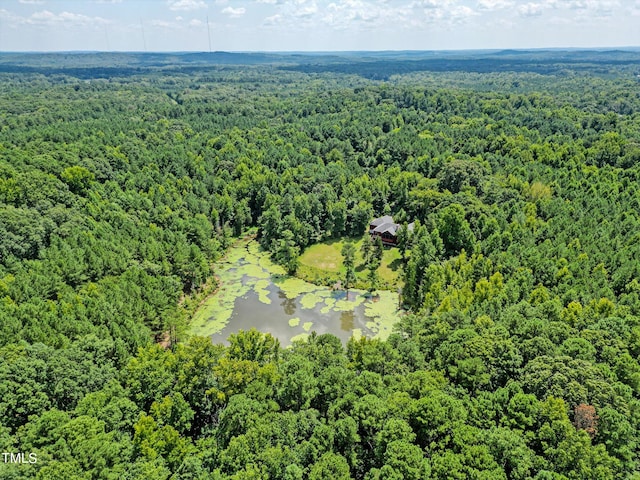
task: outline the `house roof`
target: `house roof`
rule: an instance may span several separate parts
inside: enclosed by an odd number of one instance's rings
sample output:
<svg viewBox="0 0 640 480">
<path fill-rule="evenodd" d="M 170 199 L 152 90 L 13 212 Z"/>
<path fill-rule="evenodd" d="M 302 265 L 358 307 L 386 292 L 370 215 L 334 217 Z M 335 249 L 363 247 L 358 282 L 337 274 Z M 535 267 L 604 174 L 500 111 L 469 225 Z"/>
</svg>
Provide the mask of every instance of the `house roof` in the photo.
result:
<svg viewBox="0 0 640 480">
<path fill-rule="evenodd" d="M 398 233 L 398 231 L 402 229 L 402 225 L 398 224 L 393 221 L 393 217 L 389 216 L 385 216 L 374 219 L 370 223 L 370 233 L 374 233 L 380 235 L 384 233 L 389 233 L 395 237 Z M 411 232 L 413 231 L 415 226 L 414 222 L 407 225 L 407 229 Z"/>
<path fill-rule="evenodd" d="M 391 235 L 396 235 L 396 233 L 399 227 L 399 225 L 391 222 L 389 223 L 384 223 L 376 227 L 373 231 L 374 232 L 379 233 L 383 233 L 387 232 L 393 234 Z"/>
<path fill-rule="evenodd" d="M 382 225 L 385 224 L 394 224 L 393 218 L 390 216 L 384 216 L 375 219 L 370 222 L 370 225 L 377 227 Z"/>
</svg>

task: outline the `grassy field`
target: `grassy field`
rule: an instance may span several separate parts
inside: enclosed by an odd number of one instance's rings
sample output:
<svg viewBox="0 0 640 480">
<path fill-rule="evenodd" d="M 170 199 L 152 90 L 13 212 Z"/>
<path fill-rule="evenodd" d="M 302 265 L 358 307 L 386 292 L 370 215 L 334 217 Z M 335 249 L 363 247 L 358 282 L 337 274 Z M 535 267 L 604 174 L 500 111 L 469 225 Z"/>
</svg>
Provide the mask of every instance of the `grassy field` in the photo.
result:
<svg viewBox="0 0 640 480">
<path fill-rule="evenodd" d="M 346 238 L 319 243 L 307 248 L 300 257 L 300 264 L 296 275 L 305 280 L 317 284 L 331 286 L 339 280 L 343 280 L 345 272 L 341 251 L 345 243 L 349 241 L 354 242 L 356 249 L 356 269 L 357 281 L 356 288 L 366 289 L 368 285 L 366 278 L 368 272 L 365 267 L 361 252 L 362 238 Z M 378 288 L 382 290 L 393 290 L 402 285 L 401 274 L 402 265 L 400 251 L 396 248 L 385 248 L 381 265 L 378 270 L 380 280 Z"/>
</svg>

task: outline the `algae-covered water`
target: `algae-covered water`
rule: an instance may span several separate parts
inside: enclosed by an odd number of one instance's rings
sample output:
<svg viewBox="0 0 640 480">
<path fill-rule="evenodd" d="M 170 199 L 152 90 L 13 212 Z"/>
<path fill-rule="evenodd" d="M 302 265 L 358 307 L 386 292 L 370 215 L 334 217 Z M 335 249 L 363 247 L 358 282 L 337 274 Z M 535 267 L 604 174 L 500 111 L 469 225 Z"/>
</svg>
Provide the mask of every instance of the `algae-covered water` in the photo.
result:
<svg viewBox="0 0 640 480">
<path fill-rule="evenodd" d="M 260 331 L 270 333 L 286 346 L 295 340 L 304 338 L 314 331 L 319 334 L 330 333 L 340 338 L 345 342 L 352 336 L 359 337 L 363 335 L 383 339 L 387 337 L 401 312 L 397 309 L 398 297 L 395 292 L 380 291 L 374 300 L 366 296 L 363 290 L 350 290 L 348 294 L 344 291 L 334 291 L 326 287 L 321 287 L 287 275 L 281 267 L 272 263 L 267 253 L 263 252 L 255 240 L 239 244 L 228 252 L 223 261 L 214 267 L 220 283 L 220 289 L 201 305 L 191 321 L 190 330 L 192 334 L 210 336 L 215 343 L 224 343 L 230 334 L 254 327 Z"/>
</svg>

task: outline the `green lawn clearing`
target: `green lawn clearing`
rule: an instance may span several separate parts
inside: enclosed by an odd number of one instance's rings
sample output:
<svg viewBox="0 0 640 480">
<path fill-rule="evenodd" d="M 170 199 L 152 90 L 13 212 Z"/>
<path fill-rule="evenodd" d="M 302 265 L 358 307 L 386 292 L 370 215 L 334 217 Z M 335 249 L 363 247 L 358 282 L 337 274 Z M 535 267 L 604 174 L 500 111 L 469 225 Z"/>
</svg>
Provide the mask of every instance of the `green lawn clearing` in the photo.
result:
<svg viewBox="0 0 640 480">
<path fill-rule="evenodd" d="M 355 244 L 356 250 L 355 267 L 357 279 L 356 288 L 366 289 L 368 285 L 366 277 L 368 273 L 364 264 L 361 251 L 362 238 L 344 238 L 319 243 L 308 247 L 299 258 L 300 264 L 297 271 L 296 276 L 310 282 L 320 285 L 331 286 L 339 280 L 343 280 L 345 272 L 341 251 L 346 241 L 351 241 Z M 378 270 L 379 279 L 379 290 L 393 290 L 402 285 L 401 275 L 402 271 L 402 264 L 400 252 L 397 248 L 385 248 L 381 265 Z"/>
</svg>

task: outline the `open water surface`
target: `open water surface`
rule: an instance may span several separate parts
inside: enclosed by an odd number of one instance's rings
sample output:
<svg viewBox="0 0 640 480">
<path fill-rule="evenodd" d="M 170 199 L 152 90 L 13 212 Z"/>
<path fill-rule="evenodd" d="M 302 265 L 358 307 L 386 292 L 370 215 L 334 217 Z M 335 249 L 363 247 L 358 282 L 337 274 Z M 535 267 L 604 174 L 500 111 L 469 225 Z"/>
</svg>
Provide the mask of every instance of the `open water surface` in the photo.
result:
<svg viewBox="0 0 640 480">
<path fill-rule="evenodd" d="M 228 324 L 219 332 L 211 335 L 213 343 L 225 343 L 231 333 L 254 328 L 278 338 L 282 346 L 289 345 L 294 337 L 307 334 L 314 330 L 317 334 L 330 333 L 338 337 L 345 343 L 353 334 L 371 336 L 376 334 L 366 324 L 373 319 L 365 314 L 365 304 L 373 300 L 367 299 L 361 303 L 357 301 L 363 293 L 353 290 L 349 292 L 349 299 L 354 305 L 351 311 L 338 311 L 328 307 L 325 302 L 321 301 L 311 308 L 306 308 L 302 305 L 301 298 L 310 293 L 300 295 L 296 298 L 289 298 L 277 285 L 270 281 L 267 287 L 270 304 L 263 303 L 256 292 L 252 290 L 235 300 L 233 312 Z M 309 292 L 313 295 L 319 294 L 337 301 L 345 301 L 347 296 L 346 291 L 331 291 L 327 288 L 318 287 L 316 292 Z M 242 280 L 243 284 L 251 281 L 244 276 Z"/>
<path fill-rule="evenodd" d="M 297 339 L 303 339 L 314 331 L 318 334 L 331 333 L 346 343 L 349 338 L 364 336 L 385 339 L 391 332 L 394 324 L 402 313 L 397 307 L 398 300 L 397 293 L 382 290 L 373 299 L 361 290 L 335 291 L 327 287 L 315 285 L 294 277 L 287 276 L 282 268 L 272 263 L 268 255 L 260 249 L 254 240 L 232 248 L 221 262 L 214 266 L 220 283 L 220 289 L 201 305 L 191 322 L 191 333 L 210 336 L 214 343 L 226 343 L 230 334 L 253 328 L 271 334 L 279 340 L 282 346 L 287 346 Z"/>
</svg>

